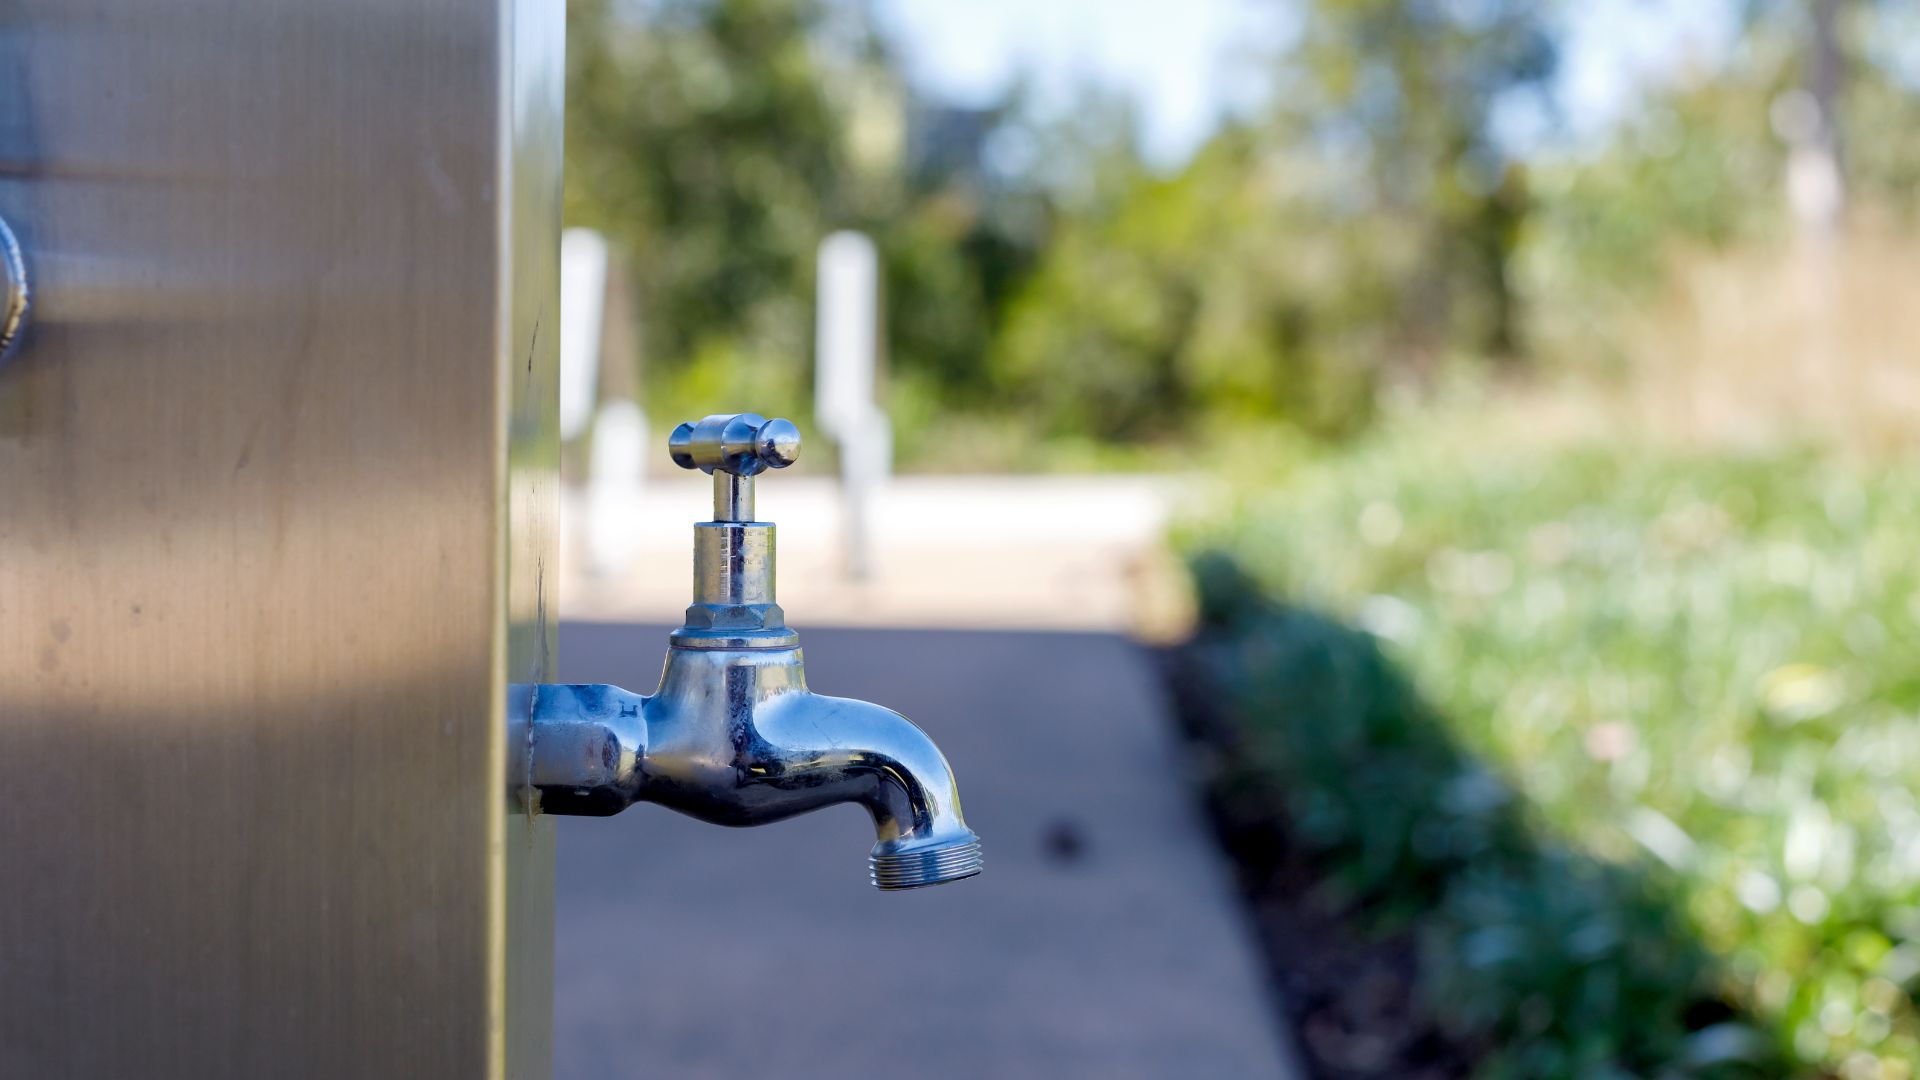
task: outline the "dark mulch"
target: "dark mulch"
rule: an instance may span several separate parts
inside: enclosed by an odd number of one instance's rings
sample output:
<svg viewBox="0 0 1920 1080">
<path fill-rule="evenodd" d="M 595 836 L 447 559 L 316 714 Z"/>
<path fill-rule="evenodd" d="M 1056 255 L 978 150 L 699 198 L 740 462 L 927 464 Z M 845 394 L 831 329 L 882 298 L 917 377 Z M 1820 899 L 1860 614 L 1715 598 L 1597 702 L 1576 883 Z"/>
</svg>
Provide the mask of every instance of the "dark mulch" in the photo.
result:
<svg viewBox="0 0 1920 1080">
<path fill-rule="evenodd" d="M 1410 934 L 1379 935 L 1361 930 L 1356 915 L 1327 901 L 1311 855 L 1290 840 L 1284 821 L 1245 821 L 1227 812 L 1215 782 L 1234 753 L 1235 733 L 1212 705 L 1212 697 L 1187 648 L 1171 648 L 1159 653 L 1180 730 L 1198 767 L 1202 795 L 1217 838 L 1235 866 L 1238 886 L 1258 934 L 1280 1014 L 1292 1031 L 1301 1062 L 1315 1080 L 1355 1080 L 1390 1077 L 1399 1080 L 1439 1080 L 1470 1075 L 1481 1053 L 1440 1029 L 1418 1000 L 1419 952 Z"/>
</svg>

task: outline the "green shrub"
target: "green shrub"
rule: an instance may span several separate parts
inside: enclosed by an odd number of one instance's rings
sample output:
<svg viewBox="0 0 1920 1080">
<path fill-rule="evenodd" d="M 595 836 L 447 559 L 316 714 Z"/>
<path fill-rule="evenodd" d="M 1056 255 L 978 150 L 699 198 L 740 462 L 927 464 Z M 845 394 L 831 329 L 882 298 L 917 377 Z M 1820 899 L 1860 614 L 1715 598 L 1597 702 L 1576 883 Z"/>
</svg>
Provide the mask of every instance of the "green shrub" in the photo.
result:
<svg viewBox="0 0 1920 1080">
<path fill-rule="evenodd" d="M 1687 455 L 1613 446 L 1518 447 L 1487 435 L 1426 432 L 1377 442 L 1299 471 L 1281 487 L 1186 537 L 1203 607 L 1202 652 L 1240 731 L 1236 812 L 1275 814 L 1322 854 L 1330 887 L 1366 918 L 1415 921 L 1425 942 L 1424 989 L 1435 1012 L 1497 1046 L 1489 1075 L 1756 1075 L 1908 1076 L 1920 1058 L 1920 1021 L 1909 992 L 1920 969 L 1920 667 L 1912 647 L 1920 630 L 1920 489 L 1910 474 L 1786 452 L 1749 457 Z M 1430 707 L 1394 671 L 1406 666 Z"/>
</svg>

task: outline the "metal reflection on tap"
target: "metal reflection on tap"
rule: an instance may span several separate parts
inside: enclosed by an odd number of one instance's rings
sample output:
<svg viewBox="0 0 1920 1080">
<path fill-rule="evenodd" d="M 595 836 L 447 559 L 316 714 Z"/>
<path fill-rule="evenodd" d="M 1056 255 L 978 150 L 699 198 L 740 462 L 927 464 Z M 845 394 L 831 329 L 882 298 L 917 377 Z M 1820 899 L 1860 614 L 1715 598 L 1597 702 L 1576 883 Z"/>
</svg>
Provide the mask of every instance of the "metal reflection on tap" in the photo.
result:
<svg viewBox="0 0 1920 1080">
<path fill-rule="evenodd" d="M 8 359 L 16 348 L 26 324 L 32 296 L 25 260 L 19 243 L 4 218 L 0 218 L 0 364 Z"/>
<path fill-rule="evenodd" d="M 654 802 L 709 822 L 730 826 L 761 825 L 835 803 L 859 803 L 870 812 L 877 836 L 869 861 L 873 885 L 888 890 L 916 888 L 971 877 L 983 868 L 979 839 L 965 824 L 952 771 L 934 743 L 904 716 L 868 702 L 815 694 L 807 688 L 799 643 L 774 598 L 774 526 L 751 520 L 753 476 L 792 463 L 799 450 L 799 434 L 788 421 L 735 413 L 679 426 L 669 440 L 675 462 L 714 474 L 716 521 L 696 524 L 694 601 L 681 628 L 674 631 L 659 688 L 649 696 L 606 685 L 544 685 L 531 689 L 532 726 L 525 785 L 540 812 L 607 816 L 637 802 Z"/>
</svg>

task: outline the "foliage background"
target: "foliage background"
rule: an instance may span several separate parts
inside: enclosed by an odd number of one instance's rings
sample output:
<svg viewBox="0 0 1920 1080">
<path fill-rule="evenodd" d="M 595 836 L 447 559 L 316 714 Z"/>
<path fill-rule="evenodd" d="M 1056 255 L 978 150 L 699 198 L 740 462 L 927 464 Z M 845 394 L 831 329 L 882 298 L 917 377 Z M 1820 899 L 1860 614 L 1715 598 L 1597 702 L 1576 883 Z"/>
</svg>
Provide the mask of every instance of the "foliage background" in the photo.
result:
<svg viewBox="0 0 1920 1080">
<path fill-rule="evenodd" d="M 1245 816 L 1281 815 L 1324 859 L 1326 898 L 1389 928 L 1412 921 L 1425 935 L 1429 1002 L 1458 1027 L 1493 1039 L 1490 1071 L 1515 1075 L 1718 1074 L 1736 1065 L 1778 1073 L 1908 1076 L 1920 1053 L 1920 1020 L 1910 993 L 1920 969 L 1920 868 L 1915 793 L 1920 787 L 1920 673 L 1910 657 L 1920 630 L 1920 581 L 1910 554 L 1918 499 L 1909 467 L 1841 463 L 1803 448 L 1730 455 L 1619 445 L 1585 435 L 1547 442 L 1510 430 L 1429 421 L 1300 469 L 1277 489 L 1190 533 L 1208 627 L 1201 646 L 1243 741 L 1225 778 Z"/>
<path fill-rule="evenodd" d="M 1804 74 L 1802 7 L 1751 2 L 1743 38 L 1726 62 L 1643 89 L 1644 105 L 1598 136 L 1566 137 L 1552 79 L 1565 25 L 1557 3 L 1326 0 L 1298 5 L 1298 33 L 1267 50 L 1268 104 L 1230 122 L 1183 164 L 1150 166 L 1142 156 L 1129 103 L 1096 86 L 1066 118 L 1038 119 L 1017 86 L 989 108 L 955 109 L 920 93 L 868 8 L 848 0 L 582 0 L 571 5 L 567 219 L 607 230 L 630 256 L 647 393 L 663 414 L 753 389 L 756 400 L 803 417 L 809 404 L 813 251 L 829 230 L 858 227 L 883 251 L 890 406 L 907 466 L 1012 468 L 1157 461 L 1223 424 L 1279 425 L 1336 441 L 1364 430 L 1395 395 L 1429 395 L 1452 380 L 1579 374 L 1611 379 L 1664 362 L 1632 338 L 1680 257 L 1735 251 L 1757 259 L 1787 243 L 1777 106 Z M 1846 143 L 1851 200 L 1877 221 L 1903 227 L 1915 213 L 1920 141 L 1885 134 L 1914 130 L 1920 111 L 1904 55 L 1883 43 L 1911 22 L 1898 4 L 1849 3 L 1847 109 L 1861 136 Z M 1503 134 L 1515 114 L 1532 118 L 1532 135 Z"/>
<path fill-rule="evenodd" d="M 657 416 L 696 415 L 718 400 L 808 418 L 814 250 L 833 229 L 866 230 L 883 255 L 888 407 L 904 466 L 938 470 L 1145 467 L 1219 460 L 1247 498 L 1187 532 L 1202 621 L 1194 657 L 1228 713 L 1218 792 L 1232 813 L 1273 826 L 1316 853 L 1316 898 L 1371 932 L 1418 936 L 1421 1000 L 1493 1076 L 1911 1075 L 1920 1063 L 1919 683 L 1912 457 L 1920 409 L 1920 246 L 1912 243 L 1920 201 L 1920 14 L 1893 0 L 1738 0 L 1740 37 L 1728 55 L 1640 88 L 1639 106 L 1602 131 L 1575 134 L 1554 89 L 1568 7 L 1520 0 L 1302 0 L 1261 61 L 1268 94 L 1177 164 L 1145 159 L 1130 102 L 1096 86 L 1066 116 L 1038 114 L 1017 84 L 989 107 L 957 108 L 924 95 L 867 6 L 853 0 L 574 0 L 569 6 L 568 222 L 604 229 L 627 255 L 646 408 Z M 1832 148 L 1845 201 L 1831 221 L 1788 212 L 1808 144 Z"/>
</svg>

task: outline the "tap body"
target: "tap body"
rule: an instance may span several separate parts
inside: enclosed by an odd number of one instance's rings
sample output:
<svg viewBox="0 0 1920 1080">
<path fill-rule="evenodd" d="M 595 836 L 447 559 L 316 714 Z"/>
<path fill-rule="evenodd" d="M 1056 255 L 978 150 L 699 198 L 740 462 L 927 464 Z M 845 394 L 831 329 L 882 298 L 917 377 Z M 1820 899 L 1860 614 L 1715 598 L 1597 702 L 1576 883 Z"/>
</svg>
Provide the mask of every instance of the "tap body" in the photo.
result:
<svg viewBox="0 0 1920 1080">
<path fill-rule="evenodd" d="M 774 598 L 774 525 L 753 520 L 753 475 L 793 460 L 799 436 L 786 421 L 744 414 L 713 417 L 677 428 L 669 443 L 677 462 L 714 473 L 716 520 L 695 524 L 694 601 L 673 635 L 658 689 L 648 696 L 603 684 L 546 684 L 519 688 L 529 721 L 522 792 L 537 812 L 608 816 L 636 802 L 653 802 L 711 823 L 737 827 L 765 824 L 827 805 L 858 802 L 872 817 L 877 839 L 869 857 L 873 884 L 885 890 L 908 889 L 971 877 L 982 869 L 979 838 L 964 823 L 952 770 L 932 740 L 899 713 L 868 702 L 813 694 L 807 687 L 799 641 Z"/>
<path fill-rule="evenodd" d="M 528 784 L 543 812 L 594 815 L 614 814 L 635 802 L 654 802 L 713 824 L 740 827 L 764 824 L 828 805 L 852 801 L 867 808 L 877 835 L 869 862 L 874 885 L 884 889 L 915 888 L 969 877 L 981 870 L 979 840 L 964 823 L 952 771 L 932 741 L 901 714 L 868 702 L 815 694 L 807 689 L 798 647 L 762 649 L 671 647 L 657 693 L 642 696 L 608 685 L 542 685 L 534 696 Z"/>
</svg>

